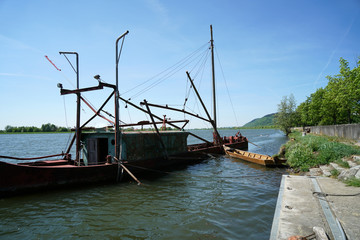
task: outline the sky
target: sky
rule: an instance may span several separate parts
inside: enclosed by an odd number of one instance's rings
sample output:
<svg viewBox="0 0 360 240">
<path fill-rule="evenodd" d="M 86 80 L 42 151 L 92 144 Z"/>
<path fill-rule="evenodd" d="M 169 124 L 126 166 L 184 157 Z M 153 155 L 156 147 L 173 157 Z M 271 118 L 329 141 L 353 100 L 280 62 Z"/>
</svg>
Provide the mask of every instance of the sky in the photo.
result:
<svg viewBox="0 0 360 240">
<path fill-rule="evenodd" d="M 79 65 L 80 87 L 96 86 L 97 82 L 92 76 L 100 74 L 102 81 L 115 84 L 115 40 L 128 29 L 129 33 L 125 38 L 119 63 L 119 91 L 121 96 L 137 104 L 145 99 L 151 103 L 174 106 L 181 109 L 188 96 L 187 110 L 199 112 L 201 116 L 206 116 L 192 91 L 187 95 L 189 86 L 186 71 L 190 72 L 209 111 L 212 115 L 212 96 L 210 60 L 206 62 L 206 67 L 198 75 L 192 65 L 185 66 L 141 95 L 137 94 L 142 88 L 157 81 L 159 74 L 204 45 L 207 50 L 210 38 L 210 27 L 212 23 L 214 36 L 217 112 L 217 122 L 220 127 L 241 126 L 252 120 L 277 111 L 277 106 L 283 97 L 293 94 L 298 105 L 319 88 L 327 85 L 326 76 L 339 74 L 339 61 L 341 57 L 347 60 L 351 68 L 355 67 L 360 53 L 360 0 L 338 0 L 298 1 L 278 0 L 274 1 L 212 0 L 184 0 L 180 1 L 170 0 L 98 1 L 0 0 L 0 130 L 8 126 L 40 126 L 46 123 L 52 123 L 58 126 L 75 127 L 76 97 L 71 95 L 61 96 L 56 83 L 62 83 L 65 89 L 74 89 L 76 85 L 76 75 L 60 51 L 79 52 Z M 146 115 L 120 103 L 120 119 L 126 123 L 150 120 Z M 111 92 L 106 90 L 82 94 L 98 109 Z M 151 108 L 159 116 L 165 115 L 172 120 L 183 120 L 184 115 Z M 201 128 L 210 126 L 189 116 L 184 117 L 190 120 L 187 128 Z M 82 103 L 82 123 L 94 113 Z M 107 121 L 97 118 L 91 122 L 91 126 L 99 127 L 108 125 Z M 105 109 L 109 112 L 113 110 L 112 100 Z M 68 59 L 75 65 L 75 57 L 69 54 Z M 59 71 L 45 58 L 46 55 L 55 64 Z M 192 64 L 199 63 L 195 59 Z"/>
</svg>

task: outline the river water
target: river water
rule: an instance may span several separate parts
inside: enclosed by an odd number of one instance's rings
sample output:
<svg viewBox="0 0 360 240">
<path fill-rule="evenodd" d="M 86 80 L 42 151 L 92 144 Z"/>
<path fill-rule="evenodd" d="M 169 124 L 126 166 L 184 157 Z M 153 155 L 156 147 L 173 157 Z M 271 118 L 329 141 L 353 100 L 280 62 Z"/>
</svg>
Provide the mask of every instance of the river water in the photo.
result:
<svg viewBox="0 0 360 240">
<path fill-rule="evenodd" d="M 278 168 L 269 169 L 223 156 L 218 156 L 159 177 L 150 179 L 141 179 L 142 185 L 129 182 L 111 185 L 90 186 L 86 188 L 61 190 L 52 191 L 8 198 L 0 199 L 0 239 L 164 239 L 269 239 L 270 233 L 281 177 L 285 170 Z M 31 134 L 7 135 L 1 134 L 0 139 L 0 155 L 7 155 L 23 157 L 30 157 L 58 153 L 65 150 L 70 134 Z M 266 129 L 262 130 L 241 130 L 242 134 L 259 147 L 249 143 L 249 151 L 271 155 L 277 153 L 280 147 L 287 140 L 283 133 L 278 130 Z M 209 130 L 194 130 L 197 134 L 210 139 L 213 134 Z M 220 130 L 220 135 L 233 135 L 237 130 Z M 195 139 L 189 137 L 189 143 L 196 143 Z"/>
</svg>

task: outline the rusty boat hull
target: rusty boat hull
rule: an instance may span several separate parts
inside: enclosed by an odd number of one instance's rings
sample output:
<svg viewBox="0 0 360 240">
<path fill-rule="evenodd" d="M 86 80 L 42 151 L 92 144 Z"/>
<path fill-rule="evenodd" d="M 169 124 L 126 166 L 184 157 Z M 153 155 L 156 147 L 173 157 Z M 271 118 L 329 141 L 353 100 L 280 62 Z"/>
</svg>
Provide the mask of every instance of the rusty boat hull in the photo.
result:
<svg viewBox="0 0 360 240">
<path fill-rule="evenodd" d="M 0 196 L 2 197 L 14 195 L 23 193 L 39 191 L 40 190 L 57 188 L 65 186 L 78 186 L 80 185 L 85 186 L 92 183 L 107 182 L 115 182 L 117 176 L 118 168 L 117 164 L 105 164 L 90 166 L 76 166 L 72 164 L 69 164 L 67 160 L 53 160 L 51 161 L 41 161 L 29 163 L 24 163 L 14 164 L 6 162 L 0 162 L 0 174 L 2 179 L 0 182 Z"/>
<path fill-rule="evenodd" d="M 14 163 L 4 162 L 0 161 L 0 197 L 4 197 L 50 189 L 69 187 L 76 187 L 87 186 L 98 183 L 115 183 L 128 178 L 128 174 L 124 172 L 117 162 L 111 162 L 101 161 L 106 157 L 101 155 L 95 154 L 98 158 L 95 164 L 90 164 L 90 152 L 86 155 L 88 158 L 87 166 L 82 159 L 80 167 L 72 160 L 47 160 L 31 162 Z M 197 144 L 186 146 L 182 146 L 183 151 L 165 157 L 157 142 L 152 139 L 155 136 L 146 135 L 146 139 L 151 139 L 154 146 L 148 144 L 137 146 L 137 154 L 134 153 L 134 149 L 129 148 L 126 156 L 128 158 L 121 163 L 138 177 L 149 174 L 160 173 L 164 170 L 167 171 L 175 168 L 198 163 L 209 158 L 209 154 L 224 154 L 224 150 L 221 145 L 207 144 Z M 234 147 L 243 149 L 247 149 L 247 138 L 233 138 L 224 145 Z M 177 143 L 182 142 L 177 136 L 171 145 L 166 146 L 170 149 L 174 149 L 174 144 L 179 147 Z M 183 139 L 187 137 L 187 133 L 179 133 L 175 135 L 181 135 Z M 126 143 L 131 146 L 132 141 L 124 141 L 124 150 Z M 99 141 L 98 151 L 102 148 L 101 144 L 105 141 Z M 143 135 L 138 134 L 136 141 L 143 138 Z M 174 136 L 174 133 L 167 133 L 169 141 L 169 136 Z M 111 134 L 105 134 L 101 137 L 111 136 Z M 123 139 L 129 139 L 129 135 Z M 150 148 L 156 150 L 150 152 Z M 100 137 L 99 133 L 94 135 Z M 107 140 L 111 142 L 111 137 Z M 163 134 L 164 139 L 166 134 Z M 88 136 L 93 138 L 94 136 Z"/>
</svg>

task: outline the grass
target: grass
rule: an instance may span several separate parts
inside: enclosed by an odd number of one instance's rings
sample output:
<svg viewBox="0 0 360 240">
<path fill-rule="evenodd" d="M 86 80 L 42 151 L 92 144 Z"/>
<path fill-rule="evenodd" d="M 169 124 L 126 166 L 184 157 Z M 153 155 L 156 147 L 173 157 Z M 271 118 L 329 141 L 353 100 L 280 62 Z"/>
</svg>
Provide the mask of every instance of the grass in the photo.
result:
<svg viewBox="0 0 360 240">
<path fill-rule="evenodd" d="M 337 177 L 340 173 L 338 170 L 334 169 L 330 171 L 332 177 Z"/>
<path fill-rule="evenodd" d="M 309 170 L 309 168 L 327 164 L 331 162 L 335 162 L 344 167 L 350 168 L 347 162 L 342 161 L 342 157 L 348 157 L 352 155 L 360 155 L 360 147 L 355 146 L 348 143 L 343 143 L 341 139 L 334 137 L 317 136 L 310 134 L 302 136 L 300 132 L 295 132 L 290 134 L 291 140 L 287 142 L 284 146 L 285 150 L 285 157 L 289 166 L 297 170 L 304 171 L 304 172 Z"/>
<path fill-rule="evenodd" d="M 360 179 L 358 179 L 354 177 L 352 178 L 351 178 L 347 180 L 345 180 L 345 183 L 349 186 L 360 187 Z"/>
</svg>

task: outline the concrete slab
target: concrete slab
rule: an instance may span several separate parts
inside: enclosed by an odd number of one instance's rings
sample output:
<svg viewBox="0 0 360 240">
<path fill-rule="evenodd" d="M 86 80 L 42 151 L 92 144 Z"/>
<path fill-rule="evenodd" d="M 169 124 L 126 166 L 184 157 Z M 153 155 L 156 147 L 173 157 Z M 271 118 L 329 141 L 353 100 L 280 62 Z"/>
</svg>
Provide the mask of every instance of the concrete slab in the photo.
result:
<svg viewBox="0 0 360 240">
<path fill-rule="evenodd" d="M 314 189 L 310 177 L 300 176 L 283 176 L 283 193 L 281 201 L 278 201 L 276 211 L 280 211 L 278 219 L 274 219 L 273 225 L 275 224 L 279 225 L 277 229 L 273 228 L 270 239 L 283 239 L 285 240 L 294 235 L 307 236 L 313 233 L 313 226 L 325 228 L 327 227 L 322 214 L 323 214 L 317 198 L 313 196 Z"/>
<path fill-rule="evenodd" d="M 353 162 L 355 161 L 349 160 L 346 162 L 348 163 L 350 167 L 354 167 L 357 166 L 357 163 Z"/>
<path fill-rule="evenodd" d="M 309 176 L 320 176 L 324 173 L 323 172 L 321 168 L 311 168 L 310 167 L 309 172 L 308 172 L 304 175 Z"/>
<path fill-rule="evenodd" d="M 349 187 L 336 179 L 325 177 L 289 176 L 284 175 L 282 181 L 274 218 L 270 239 L 272 240 L 279 239 L 287 239 L 292 236 L 308 236 L 313 233 L 313 227 L 322 227 L 331 239 L 345 239 L 345 234 L 348 239 L 360 239 L 360 188 L 353 187 Z"/>
<path fill-rule="evenodd" d="M 328 194 L 327 199 L 332 210 L 335 216 L 340 222 L 345 232 L 348 239 L 360 239 L 360 188 L 347 186 L 343 183 L 335 179 L 329 178 L 321 178 L 317 179 L 321 189 L 324 193 Z"/>
<path fill-rule="evenodd" d="M 320 167 L 321 171 L 322 170 L 324 176 L 329 177 L 331 176 L 331 172 L 334 168 L 330 165 L 323 165 L 321 166 Z"/>
<path fill-rule="evenodd" d="M 347 170 L 345 168 L 341 167 L 337 164 L 333 162 L 331 162 L 330 165 L 335 169 L 340 172 L 345 171 L 343 170 Z"/>
</svg>

